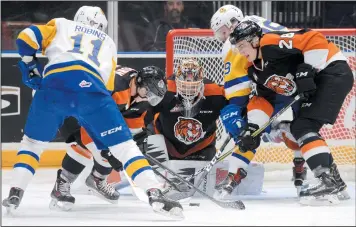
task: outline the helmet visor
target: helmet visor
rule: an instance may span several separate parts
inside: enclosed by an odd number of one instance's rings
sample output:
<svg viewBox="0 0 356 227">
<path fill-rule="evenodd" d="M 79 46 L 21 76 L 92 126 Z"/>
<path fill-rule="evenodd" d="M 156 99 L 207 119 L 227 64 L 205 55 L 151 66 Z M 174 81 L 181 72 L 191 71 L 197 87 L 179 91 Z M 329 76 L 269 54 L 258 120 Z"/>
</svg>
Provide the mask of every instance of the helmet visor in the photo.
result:
<svg viewBox="0 0 356 227">
<path fill-rule="evenodd" d="M 162 100 L 164 96 L 159 96 L 150 91 L 148 91 L 146 97 L 147 95 L 148 102 L 149 102 L 151 106 L 155 106 L 159 104 Z"/>
</svg>

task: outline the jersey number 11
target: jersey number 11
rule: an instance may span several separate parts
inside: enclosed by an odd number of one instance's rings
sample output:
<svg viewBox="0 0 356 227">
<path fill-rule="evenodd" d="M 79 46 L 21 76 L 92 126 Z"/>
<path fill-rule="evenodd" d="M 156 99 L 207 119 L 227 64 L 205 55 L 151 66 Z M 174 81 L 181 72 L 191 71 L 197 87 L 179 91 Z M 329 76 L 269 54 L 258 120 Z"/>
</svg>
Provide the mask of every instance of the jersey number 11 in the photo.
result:
<svg viewBox="0 0 356 227">
<path fill-rule="evenodd" d="M 100 67 L 100 63 L 98 60 L 98 55 L 102 44 L 103 42 L 99 39 L 95 39 L 97 40 L 92 40 L 91 43 L 93 45 L 93 49 L 91 54 L 88 55 L 88 58 L 95 64 L 99 67 Z M 74 48 L 68 52 L 83 54 L 84 53 L 80 50 L 81 48 L 81 43 L 83 36 L 83 34 L 77 34 L 79 35 L 71 36 L 71 39 L 75 40 L 74 41 Z"/>
</svg>

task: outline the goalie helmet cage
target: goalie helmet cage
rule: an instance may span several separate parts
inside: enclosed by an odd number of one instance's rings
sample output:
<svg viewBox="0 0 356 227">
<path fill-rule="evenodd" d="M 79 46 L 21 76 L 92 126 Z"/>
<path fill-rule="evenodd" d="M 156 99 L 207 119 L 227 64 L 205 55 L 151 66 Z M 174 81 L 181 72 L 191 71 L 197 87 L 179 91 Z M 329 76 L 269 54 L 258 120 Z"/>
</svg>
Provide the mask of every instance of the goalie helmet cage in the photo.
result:
<svg viewBox="0 0 356 227">
<path fill-rule="evenodd" d="M 174 73 L 177 68 L 179 63 L 182 58 L 193 57 L 197 58 L 204 70 L 204 76 L 219 84 L 223 85 L 223 76 L 224 66 L 221 54 L 223 43 L 214 38 L 213 31 L 209 29 L 176 29 L 170 31 L 167 36 L 166 45 L 166 71 L 168 76 Z M 324 139 L 325 139 L 331 150 L 336 163 L 353 168 L 356 162 L 355 157 L 355 145 L 356 133 L 355 120 L 356 116 L 355 111 L 356 82 L 354 84 L 351 91 L 346 98 L 340 111 L 338 118 L 333 126 L 324 126 L 320 132 Z M 356 29 L 314 29 L 324 34 L 328 39 L 336 44 L 347 58 L 354 75 L 356 75 Z M 254 161 L 265 163 L 290 164 L 294 156 L 292 152 L 283 143 L 277 144 L 263 143 L 257 151 Z M 217 146 L 223 142 L 227 135 L 219 119 L 218 121 L 217 140 Z"/>
</svg>

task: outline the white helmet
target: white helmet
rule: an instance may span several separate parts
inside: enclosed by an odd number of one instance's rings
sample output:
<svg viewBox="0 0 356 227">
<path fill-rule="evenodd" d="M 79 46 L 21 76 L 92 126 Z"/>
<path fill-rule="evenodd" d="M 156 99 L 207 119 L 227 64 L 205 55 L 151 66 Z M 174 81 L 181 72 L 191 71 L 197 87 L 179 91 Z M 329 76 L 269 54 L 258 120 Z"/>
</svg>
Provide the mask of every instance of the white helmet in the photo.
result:
<svg viewBox="0 0 356 227">
<path fill-rule="evenodd" d="M 79 22 L 83 24 L 88 25 L 102 31 L 106 31 L 107 26 L 108 22 L 104 13 L 101 9 L 100 7 L 88 6 L 81 6 L 75 14 L 74 21 Z"/>
<path fill-rule="evenodd" d="M 243 14 L 241 10 L 235 6 L 231 5 L 224 5 L 218 9 L 212 17 L 210 22 L 211 28 L 214 32 L 215 37 L 221 41 L 225 41 L 228 37 L 228 35 L 232 32 L 233 28 L 233 24 L 237 22 L 237 23 L 241 22 L 244 18 Z"/>
</svg>

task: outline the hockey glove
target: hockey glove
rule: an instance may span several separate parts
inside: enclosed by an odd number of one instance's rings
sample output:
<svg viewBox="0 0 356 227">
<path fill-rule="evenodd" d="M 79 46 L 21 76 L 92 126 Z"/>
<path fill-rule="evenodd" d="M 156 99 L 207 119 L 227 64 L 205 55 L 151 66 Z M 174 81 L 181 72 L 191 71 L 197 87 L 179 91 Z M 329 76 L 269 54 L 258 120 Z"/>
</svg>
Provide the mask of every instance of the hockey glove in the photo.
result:
<svg viewBox="0 0 356 227">
<path fill-rule="evenodd" d="M 133 136 L 133 139 L 136 143 L 139 148 L 143 154 L 145 154 L 147 150 L 147 141 L 148 133 L 146 128 L 143 128 L 143 131 Z"/>
<path fill-rule="evenodd" d="M 109 150 L 102 150 L 101 152 L 101 156 L 106 159 L 107 159 L 109 163 L 115 170 L 115 171 L 119 172 L 123 170 L 123 166 L 121 162 L 116 158 L 113 156 Z"/>
<path fill-rule="evenodd" d="M 230 104 L 226 106 L 220 111 L 220 117 L 223 124 L 226 130 L 231 136 L 233 139 L 237 138 L 240 134 L 243 128 L 245 127 L 246 123 L 242 116 L 242 108 L 241 108 L 235 104 Z"/>
<path fill-rule="evenodd" d="M 314 83 L 314 78 L 316 74 L 316 71 L 311 65 L 304 63 L 298 65 L 296 73 L 296 81 L 298 94 L 305 98 L 306 99 L 308 99 L 315 94 L 317 88 L 315 82 Z"/>
<path fill-rule="evenodd" d="M 18 62 L 18 65 L 22 74 L 22 80 L 25 85 L 37 91 L 40 87 L 42 79 L 43 67 L 39 62 L 36 57 L 30 56 L 24 56 L 21 61 Z"/>
<path fill-rule="evenodd" d="M 260 144 L 261 140 L 261 134 L 256 136 L 257 137 L 252 137 L 252 134 L 259 129 L 259 126 L 255 124 L 251 123 L 248 123 L 244 130 L 241 133 L 238 137 L 238 140 L 240 140 L 238 144 L 240 151 L 244 153 L 250 150 L 253 150 L 258 148 Z"/>
</svg>

